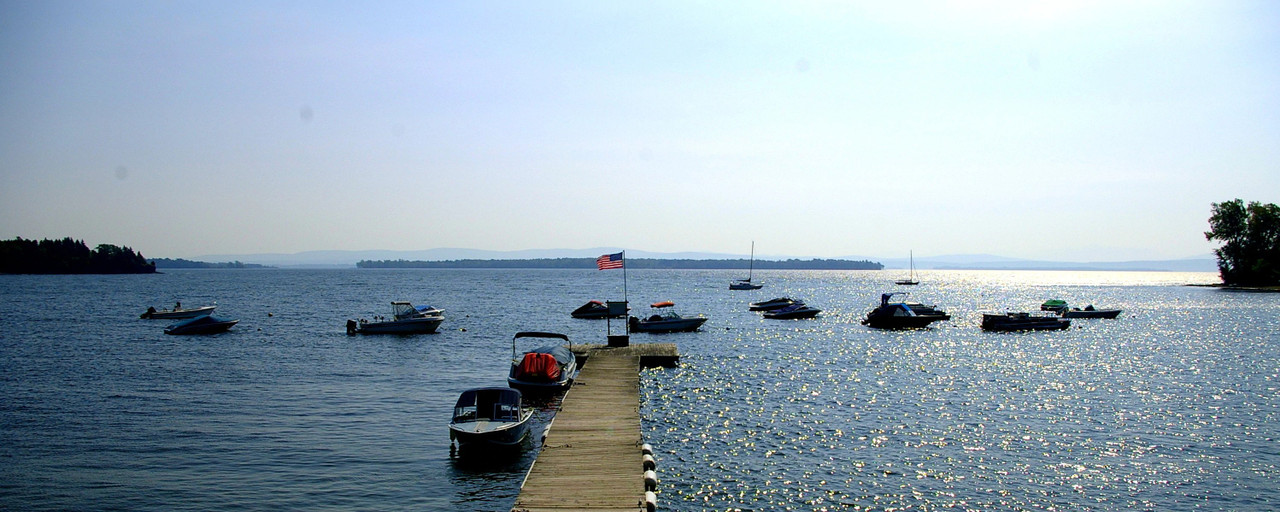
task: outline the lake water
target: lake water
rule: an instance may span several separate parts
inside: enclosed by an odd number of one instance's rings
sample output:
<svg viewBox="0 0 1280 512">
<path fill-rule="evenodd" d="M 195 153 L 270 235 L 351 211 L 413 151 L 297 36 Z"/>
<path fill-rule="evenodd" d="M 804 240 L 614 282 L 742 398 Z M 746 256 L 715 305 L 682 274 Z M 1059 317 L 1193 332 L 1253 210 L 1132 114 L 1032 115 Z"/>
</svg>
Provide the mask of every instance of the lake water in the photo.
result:
<svg viewBox="0 0 1280 512">
<path fill-rule="evenodd" d="M 910 298 L 945 308 L 954 318 L 923 331 L 887 332 L 868 329 L 858 322 L 899 275 L 891 272 L 759 271 L 762 291 L 727 291 L 736 271 L 628 271 L 627 292 L 637 313 L 649 302 L 672 299 L 683 313 L 705 313 L 710 319 L 700 332 L 663 335 L 634 334 L 631 342 L 675 342 L 683 358 L 680 368 L 646 370 L 642 376 L 642 434 L 657 450 L 661 510 L 1265 510 L 1280 507 L 1280 295 L 1230 292 L 1183 284 L 1216 282 L 1216 275 L 1196 273 L 925 271 Z M 0 510 L 508 510 L 538 447 L 535 439 L 518 455 L 478 460 L 451 452 L 447 424 L 454 399 L 465 388 L 504 384 L 513 333 L 523 330 L 564 331 L 576 342 L 602 343 L 605 322 L 570 319 L 568 312 L 588 300 L 621 298 L 623 272 L 584 270 L 300 270 L 174 270 L 151 276 L 0 276 Z M 1031 310 L 1050 297 L 1126 310 L 1117 320 L 1076 320 L 1068 331 L 1013 334 L 986 333 L 977 328 L 981 311 Z M 391 299 L 443 307 L 448 318 L 437 335 L 347 337 L 344 320 L 387 313 Z M 210 336 L 166 336 L 165 322 L 137 319 L 146 306 L 170 307 L 176 299 L 189 306 L 218 302 L 217 316 L 242 320 L 231 332 Z M 816 320 L 772 321 L 747 311 L 746 303 L 778 296 L 798 297 L 825 311 Z M 555 414 L 553 403 L 537 411 L 535 433 Z"/>
</svg>

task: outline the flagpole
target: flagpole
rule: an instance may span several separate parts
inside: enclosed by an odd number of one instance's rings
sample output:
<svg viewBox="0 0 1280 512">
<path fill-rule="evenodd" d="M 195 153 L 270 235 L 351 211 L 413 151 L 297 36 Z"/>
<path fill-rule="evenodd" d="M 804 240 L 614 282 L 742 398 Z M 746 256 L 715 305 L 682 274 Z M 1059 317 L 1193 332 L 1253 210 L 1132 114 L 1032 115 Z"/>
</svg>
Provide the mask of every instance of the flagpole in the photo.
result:
<svg viewBox="0 0 1280 512">
<path fill-rule="evenodd" d="M 625 256 L 625 249 L 622 252 L 622 261 L 623 265 L 622 266 L 624 273 L 624 302 L 628 302 L 627 293 L 627 287 L 626 264 L 627 260 Z"/>
</svg>

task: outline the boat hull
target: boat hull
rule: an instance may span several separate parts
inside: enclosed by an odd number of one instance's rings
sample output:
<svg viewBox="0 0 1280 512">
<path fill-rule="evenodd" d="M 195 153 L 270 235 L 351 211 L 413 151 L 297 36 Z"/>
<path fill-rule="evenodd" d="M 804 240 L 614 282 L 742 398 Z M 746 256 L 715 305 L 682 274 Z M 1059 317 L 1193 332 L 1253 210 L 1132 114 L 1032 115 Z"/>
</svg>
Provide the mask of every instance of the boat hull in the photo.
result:
<svg viewBox="0 0 1280 512">
<path fill-rule="evenodd" d="M 816 317 L 822 310 L 814 308 L 802 308 L 788 311 L 778 310 L 765 312 L 762 316 L 767 319 L 787 320 L 788 319 L 804 319 Z"/>
<path fill-rule="evenodd" d="M 861 322 L 869 327 L 880 329 L 912 329 L 925 328 L 934 322 L 950 320 L 950 315 L 944 314 L 932 314 L 909 316 L 897 316 L 890 314 L 886 315 L 873 313 Z"/>
<path fill-rule="evenodd" d="M 520 446 L 529 433 L 529 423 L 532 413 L 522 413 L 522 420 L 515 422 L 479 421 L 451 423 L 449 426 L 451 439 L 457 442 L 460 446 L 475 447 L 510 448 Z"/>
<path fill-rule="evenodd" d="M 631 332 L 663 333 L 668 332 L 688 332 L 697 330 L 708 319 L 700 317 L 696 318 L 665 319 L 661 320 L 637 320 L 630 323 Z"/>
<path fill-rule="evenodd" d="M 215 310 L 216 306 L 206 306 L 198 308 L 171 310 L 149 310 L 140 315 L 140 318 L 147 319 L 188 319 L 211 314 Z"/>
<path fill-rule="evenodd" d="M 354 328 L 348 328 L 352 334 L 422 334 L 435 333 L 437 329 L 444 319 L 440 318 L 411 318 L 413 319 L 396 320 L 380 322 L 369 322 L 355 323 Z"/>
<path fill-rule="evenodd" d="M 764 286 L 761 284 L 753 284 L 749 282 L 744 282 L 740 281 L 738 282 L 734 282 L 729 285 L 729 290 L 753 290 L 760 289 Z"/>
<path fill-rule="evenodd" d="M 1065 310 L 1061 313 L 1063 318 L 1099 318 L 1112 319 L 1117 318 L 1122 311 L 1118 309 L 1102 310 L 1083 310 L 1073 309 L 1071 310 Z"/>
</svg>

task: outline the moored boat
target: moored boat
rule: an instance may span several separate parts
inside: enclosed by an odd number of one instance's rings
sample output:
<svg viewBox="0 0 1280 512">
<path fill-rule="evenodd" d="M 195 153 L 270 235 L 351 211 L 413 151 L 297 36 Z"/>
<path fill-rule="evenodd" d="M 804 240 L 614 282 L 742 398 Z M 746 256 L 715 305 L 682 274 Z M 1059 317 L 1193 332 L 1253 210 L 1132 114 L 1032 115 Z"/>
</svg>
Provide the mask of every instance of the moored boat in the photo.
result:
<svg viewBox="0 0 1280 512">
<path fill-rule="evenodd" d="M 767 319 L 793 319 L 812 318 L 818 315 L 822 310 L 811 307 L 802 302 L 797 302 L 791 305 L 778 309 L 771 310 L 764 312 L 762 316 Z"/>
<path fill-rule="evenodd" d="M 1068 305 L 1066 301 L 1058 299 L 1050 299 L 1041 304 L 1040 309 L 1044 311 L 1060 312 L 1067 309 Z"/>
<path fill-rule="evenodd" d="M 139 316 L 143 319 L 186 319 L 211 314 L 216 307 L 215 305 L 183 309 L 179 303 L 172 309 L 162 309 L 158 310 L 154 307 L 150 307 Z"/>
<path fill-rule="evenodd" d="M 1033 314 L 1025 312 L 1007 312 L 1002 314 L 996 314 L 984 313 L 981 324 L 982 329 L 993 331 L 1047 330 L 1058 330 L 1070 328 L 1070 320 L 1056 316 L 1050 316 L 1042 314 Z"/>
<path fill-rule="evenodd" d="M 624 314 L 609 315 L 609 307 L 604 303 L 597 300 L 592 300 L 571 312 L 572 318 L 589 319 L 620 318 L 627 316 Z"/>
<path fill-rule="evenodd" d="M 708 320 L 705 316 L 691 317 L 684 317 L 673 311 L 674 303 L 670 301 L 664 301 L 651 304 L 655 313 L 643 319 L 632 316 L 629 320 L 630 332 L 647 332 L 651 333 L 674 332 L 684 332 L 695 331 Z"/>
<path fill-rule="evenodd" d="M 1093 305 L 1089 305 L 1084 308 L 1071 308 L 1062 310 L 1060 315 L 1064 318 L 1099 318 L 1112 319 L 1117 318 L 1122 311 L 1121 309 L 1095 309 Z"/>
<path fill-rule="evenodd" d="M 539 347 L 517 356 L 516 341 L 523 338 L 557 339 L 571 343 L 567 335 L 547 332 L 517 332 L 512 339 L 512 359 L 508 379 L 509 386 L 527 392 L 555 392 L 563 390 L 571 384 L 577 370 L 576 358 L 571 347 L 556 344 Z"/>
<path fill-rule="evenodd" d="M 934 322 L 949 320 L 951 316 L 945 311 L 939 310 L 936 306 L 904 301 L 891 302 L 892 298 L 897 295 L 907 296 L 907 292 L 882 293 L 880 306 L 868 313 L 867 317 L 862 320 L 862 324 L 873 328 L 890 329 L 923 328 Z"/>
<path fill-rule="evenodd" d="M 409 301 L 392 301 L 392 317 L 376 317 L 372 321 L 364 319 L 347 321 L 346 329 L 349 335 L 360 334 L 413 334 L 434 333 L 438 327 L 444 320 L 444 310 L 428 306 L 415 307 Z"/>
<path fill-rule="evenodd" d="M 753 290 L 762 288 L 764 284 L 754 283 L 752 282 L 752 278 L 754 258 L 754 240 L 751 246 L 751 255 L 749 261 L 749 273 L 747 278 L 735 280 L 730 283 L 729 288 L 731 290 Z"/>
<path fill-rule="evenodd" d="M 207 314 L 170 325 L 164 329 L 164 334 L 177 335 L 212 334 L 224 332 L 228 330 L 240 320 L 229 320 L 216 318 Z"/>
<path fill-rule="evenodd" d="M 763 301 L 750 303 L 749 308 L 750 311 L 766 311 L 788 307 L 798 302 L 793 299 L 785 297 L 781 297 Z"/>
<path fill-rule="evenodd" d="M 896 280 L 894 284 L 903 285 L 918 285 L 919 282 L 916 278 L 914 264 L 913 252 L 909 252 L 910 263 L 909 267 L 910 269 L 908 278 L 904 279 Z"/>
<path fill-rule="evenodd" d="M 532 410 L 524 409 L 522 393 L 516 389 L 495 387 L 468 389 L 462 393 L 455 404 L 453 415 L 449 425 L 451 441 L 455 441 L 461 446 L 476 445 L 490 447 L 518 447 L 528 435 L 529 421 L 532 416 Z"/>
</svg>

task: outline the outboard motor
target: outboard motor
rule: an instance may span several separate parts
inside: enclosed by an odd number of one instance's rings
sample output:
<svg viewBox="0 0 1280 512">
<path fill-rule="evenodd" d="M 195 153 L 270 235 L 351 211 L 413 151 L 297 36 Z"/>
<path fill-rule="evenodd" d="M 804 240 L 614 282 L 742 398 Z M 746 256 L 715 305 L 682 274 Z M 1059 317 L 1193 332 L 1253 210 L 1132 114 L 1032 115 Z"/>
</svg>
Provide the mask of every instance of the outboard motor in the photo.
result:
<svg viewBox="0 0 1280 512">
<path fill-rule="evenodd" d="M 357 330 L 357 321 L 349 319 L 346 323 L 346 329 L 348 335 L 352 335 L 356 334 Z"/>
</svg>

